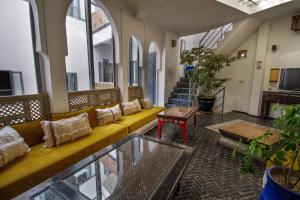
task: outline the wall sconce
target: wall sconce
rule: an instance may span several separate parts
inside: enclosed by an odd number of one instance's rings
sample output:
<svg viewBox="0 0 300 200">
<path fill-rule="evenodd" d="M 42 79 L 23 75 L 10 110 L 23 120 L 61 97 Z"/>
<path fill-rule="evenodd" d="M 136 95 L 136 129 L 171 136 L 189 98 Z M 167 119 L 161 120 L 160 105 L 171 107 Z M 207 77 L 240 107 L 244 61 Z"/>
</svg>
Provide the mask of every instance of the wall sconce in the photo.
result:
<svg viewBox="0 0 300 200">
<path fill-rule="evenodd" d="M 247 50 L 239 50 L 238 53 L 238 59 L 246 58 L 247 56 Z"/>
<path fill-rule="evenodd" d="M 272 52 L 276 52 L 278 48 L 278 46 L 276 45 L 272 45 L 271 50 L 272 48 Z"/>
<path fill-rule="evenodd" d="M 272 68 L 270 71 L 270 73 L 269 82 L 273 83 L 277 83 L 279 78 L 280 69 L 278 68 Z"/>
<path fill-rule="evenodd" d="M 177 40 L 172 39 L 171 41 L 171 45 L 174 49 L 177 45 Z"/>
</svg>

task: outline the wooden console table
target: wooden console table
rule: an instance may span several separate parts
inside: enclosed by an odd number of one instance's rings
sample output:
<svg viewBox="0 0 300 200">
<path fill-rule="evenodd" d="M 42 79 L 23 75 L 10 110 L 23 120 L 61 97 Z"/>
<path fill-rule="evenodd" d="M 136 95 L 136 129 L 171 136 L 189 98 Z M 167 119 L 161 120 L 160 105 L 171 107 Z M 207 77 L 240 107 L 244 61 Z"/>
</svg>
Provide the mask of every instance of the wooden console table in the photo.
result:
<svg viewBox="0 0 300 200">
<path fill-rule="evenodd" d="M 300 92 L 286 91 L 263 91 L 262 97 L 261 106 L 260 116 L 266 118 L 270 117 L 269 116 L 269 114 L 271 103 L 277 103 L 287 105 L 300 104 Z"/>
</svg>

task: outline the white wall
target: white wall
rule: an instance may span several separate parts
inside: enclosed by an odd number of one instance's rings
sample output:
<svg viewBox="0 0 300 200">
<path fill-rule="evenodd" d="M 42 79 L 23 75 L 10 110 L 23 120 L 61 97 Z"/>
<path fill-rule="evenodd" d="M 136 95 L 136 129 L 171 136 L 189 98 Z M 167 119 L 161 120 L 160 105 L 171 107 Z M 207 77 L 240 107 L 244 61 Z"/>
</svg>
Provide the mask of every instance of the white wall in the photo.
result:
<svg viewBox="0 0 300 200">
<path fill-rule="evenodd" d="M 178 36 L 174 34 L 170 33 L 168 33 L 167 32 L 164 47 L 165 55 L 165 102 L 169 101 L 168 100 L 168 97 L 170 97 L 171 93 L 176 85 L 177 81 L 179 81 L 179 78 L 184 75 L 183 68 L 179 63 L 179 58 L 180 46 L 177 41 L 177 45 L 176 47 L 172 47 L 170 42 L 174 39 L 178 41 Z"/>
<path fill-rule="evenodd" d="M 236 110 L 244 112 L 248 112 L 252 84 L 253 72 L 253 67 L 255 62 L 256 48 L 257 37 L 257 33 L 255 33 L 246 41 L 241 45 L 239 49 L 248 49 L 247 57 L 243 59 L 239 59 L 232 63 L 232 65 L 223 69 L 218 75 L 218 76 L 231 79 L 226 83 L 225 108 L 224 112 L 228 112 L 234 110 Z M 231 55 L 233 56 L 237 56 L 238 50 Z"/>
<path fill-rule="evenodd" d="M 0 34 L 0 70 L 4 70 L 21 71 L 23 75 L 24 86 L 25 94 L 32 94 L 37 93 L 37 88 L 35 70 L 33 50 L 30 22 L 29 7 L 29 3 L 25 1 L 19 0 L 0 0 L 0 25 L 1 29 Z"/>
<path fill-rule="evenodd" d="M 90 89 L 89 67 L 88 58 L 87 36 L 86 31 L 86 25 L 85 21 L 80 20 L 67 16 L 66 21 L 67 40 L 68 50 L 68 56 L 66 56 L 66 71 L 69 72 L 73 72 L 77 73 L 78 85 L 78 90 L 86 90 Z"/>
<path fill-rule="evenodd" d="M 50 99 L 51 112 L 65 112 L 69 110 L 67 86 L 66 75 L 66 71 L 84 71 L 77 74 L 84 74 L 84 79 L 82 84 L 79 76 L 79 85 L 84 87 L 78 89 L 88 89 L 88 76 L 86 42 L 86 38 L 85 31 L 66 30 L 67 25 L 73 23 L 85 30 L 85 23 L 76 23 L 66 17 L 70 2 L 69 0 L 45 0 L 43 1 L 36 1 L 35 21 L 39 35 L 37 37 L 38 50 L 42 58 L 42 67 L 44 87 L 44 92 L 48 92 Z M 160 67 L 158 74 L 159 86 L 158 84 L 159 105 L 164 105 L 166 71 L 170 76 L 172 72 L 177 78 L 171 77 L 175 81 L 168 86 L 172 88 L 175 86 L 178 75 L 177 64 L 174 60 L 178 60 L 178 52 L 176 48 L 171 48 L 171 39 L 178 39 L 175 35 L 160 27 L 156 23 L 148 21 L 142 21 L 136 18 L 134 14 L 123 4 L 118 1 L 112 0 L 104 0 L 102 1 L 96 0 L 97 5 L 105 5 L 104 11 L 110 11 L 109 19 L 114 21 L 112 29 L 118 31 L 116 42 L 116 56 L 118 71 L 118 83 L 121 90 L 121 97 L 123 101 L 128 101 L 128 43 L 130 36 L 135 35 L 140 41 L 143 52 L 148 52 L 150 43 L 154 41 L 158 44 L 158 48 L 162 51 L 161 55 L 168 56 L 167 62 L 162 56 Z M 12 22 L 14 16 L 21 16 L 20 12 L 5 12 L 9 9 L 0 12 L 2 19 L 10 18 Z M 147 53 L 141 57 L 143 67 L 147 67 Z M 7 3 L 12 4 L 13 0 L 1 0 L 1 4 Z M 2 41 L 5 36 L 1 38 L 1 46 L 12 46 Z M 84 50 L 80 53 L 77 53 L 71 49 Z M 24 23 L 11 28 L 19 29 Z M 17 31 L 23 36 L 30 34 L 24 34 L 24 31 Z M 1 23 L 1 30 L 8 30 L 3 26 Z M 18 24 L 17 20 L 10 25 Z M 30 80 L 36 81 L 32 78 L 33 73 L 32 72 Z M 26 43 L 21 42 L 23 47 Z M 167 72 L 165 69 L 166 65 L 168 68 Z M 13 10 L 16 11 L 15 5 Z M 2 4 L 0 9 L 4 7 Z M 146 72 L 146 68 L 142 71 Z M 18 51 L 21 51 L 19 46 Z M 26 50 L 27 53 L 31 51 Z"/>
<path fill-rule="evenodd" d="M 291 22 L 291 16 L 286 18 L 277 20 L 272 23 L 271 24 L 269 36 L 269 44 L 267 52 L 268 54 L 265 74 L 264 83 L 264 91 L 275 85 L 270 84 L 268 80 L 269 80 L 270 70 L 272 68 L 300 68 L 300 33 L 290 30 Z M 273 45 L 278 45 L 278 50 L 272 53 L 271 46 Z"/>
<path fill-rule="evenodd" d="M 98 82 L 99 82 L 99 71 L 98 62 L 103 62 L 103 59 L 109 59 L 109 62 L 112 63 L 113 63 L 113 57 L 112 44 L 108 43 L 109 44 L 103 44 L 99 46 L 95 47 L 94 48 L 94 67 L 95 81 Z"/>
<path fill-rule="evenodd" d="M 231 55 L 238 56 L 236 51 L 245 49 L 249 51 L 246 59 L 235 61 L 231 67 L 222 70 L 219 75 L 222 76 L 232 78 L 226 85 L 225 110 L 226 111 L 236 110 L 249 113 L 255 115 L 259 115 L 261 95 L 263 90 L 267 90 L 272 87 L 277 86 L 269 83 L 270 68 L 300 68 L 300 33 L 290 30 L 291 22 L 291 16 L 285 18 L 267 22 L 261 25 L 259 31 L 257 31 L 246 41 Z M 257 61 L 263 61 L 262 69 L 257 69 L 256 66 Z M 278 45 L 278 50 L 273 53 L 271 49 L 272 45 Z"/>
</svg>

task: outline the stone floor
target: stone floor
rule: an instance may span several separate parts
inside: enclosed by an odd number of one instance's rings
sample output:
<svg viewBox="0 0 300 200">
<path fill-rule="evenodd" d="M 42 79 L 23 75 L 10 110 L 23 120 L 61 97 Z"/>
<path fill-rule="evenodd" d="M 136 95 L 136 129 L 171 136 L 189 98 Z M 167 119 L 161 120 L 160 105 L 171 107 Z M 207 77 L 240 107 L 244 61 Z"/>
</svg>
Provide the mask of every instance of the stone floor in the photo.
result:
<svg viewBox="0 0 300 200">
<path fill-rule="evenodd" d="M 206 129 L 205 126 L 213 124 L 232 120 L 236 119 L 240 119 L 265 125 L 270 125 L 272 121 L 263 120 L 244 114 L 232 112 L 221 115 L 216 115 L 208 117 L 198 117 L 196 126 L 192 126 L 191 122 L 189 123 L 188 136 L 188 145 L 195 147 L 195 151 L 191 160 L 180 182 L 180 189 L 175 193 L 174 199 L 206 199 L 204 200 L 217 199 L 235 200 L 244 199 L 242 200 L 258 199 L 261 189 L 263 173 L 265 168 L 263 163 L 256 163 L 256 171 L 255 175 L 240 175 L 240 167 L 242 163 L 240 155 L 235 159 L 232 158 L 232 150 L 216 143 L 216 142 L 220 136 L 219 133 Z M 162 130 L 162 139 L 165 140 L 181 143 L 181 131 L 175 124 L 166 124 Z M 155 128 L 146 134 L 150 136 L 156 137 L 157 129 Z"/>
</svg>

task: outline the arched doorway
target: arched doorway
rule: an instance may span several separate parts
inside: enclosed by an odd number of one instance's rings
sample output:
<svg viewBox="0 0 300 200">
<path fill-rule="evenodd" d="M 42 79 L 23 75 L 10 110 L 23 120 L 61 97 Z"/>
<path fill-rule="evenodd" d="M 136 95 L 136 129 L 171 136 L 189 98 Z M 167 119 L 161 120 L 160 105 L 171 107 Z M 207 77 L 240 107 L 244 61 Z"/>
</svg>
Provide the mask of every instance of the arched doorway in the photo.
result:
<svg viewBox="0 0 300 200">
<path fill-rule="evenodd" d="M 137 37 L 133 35 L 133 36 L 130 37 L 129 44 L 129 86 L 136 86 L 141 85 L 142 81 L 142 77 L 143 57 L 143 48 L 140 41 Z"/>
<path fill-rule="evenodd" d="M 154 42 L 151 42 L 149 48 L 148 58 L 147 77 L 147 98 L 148 98 L 154 103 L 152 104 L 157 104 L 157 93 L 158 89 L 157 87 L 158 83 L 157 74 L 157 69 L 159 69 L 160 65 L 160 53 L 158 45 Z"/>
<path fill-rule="evenodd" d="M 117 73 L 116 64 L 119 58 L 119 39 L 115 24 L 110 14 L 103 4 L 98 0 L 72 0 L 68 12 L 66 20 L 66 26 L 68 50 L 68 54 L 66 57 L 66 65 L 68 89 L 70 91 L 97 89 L 112 88 L 116 86 L 116 80 Z"/>
</svg>

